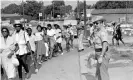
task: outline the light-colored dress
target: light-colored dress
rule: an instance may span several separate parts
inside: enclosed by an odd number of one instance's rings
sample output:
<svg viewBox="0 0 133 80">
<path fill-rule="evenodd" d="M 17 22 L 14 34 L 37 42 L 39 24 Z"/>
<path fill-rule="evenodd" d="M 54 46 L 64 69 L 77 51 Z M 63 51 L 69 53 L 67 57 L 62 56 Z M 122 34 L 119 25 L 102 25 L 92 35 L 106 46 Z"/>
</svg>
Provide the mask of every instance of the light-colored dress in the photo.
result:
<svg viewBox="0 0 133 80">
<path fill-rule="evenodd" d="M 39 32 L 35 33 L 36 40 L 37 44 L 36 43 L 37 53 L 37 57 L 38 57 L 42 55 L 46 52 L 45 45 L 43 39 L 43 35 L 42 37 L 43 33 L 44 32 Z"/>
<path fill-rule="evenodd" d="M 15 47 L 15 42 L 14 37 L 10 36 L 9 35 L 7 39 L 5 42 L 4 37 L 1 37 L 1 48 L 0 49 L 3 49 L 3 51 L 4 52 L 0 53 L 1 54 L 0 58 L 1 56 L 1 60 L 2 64 L 1 62 L 3 68 L 4 68 L 9 79 L 10 78 L 15 78 L 16 76 L 16 69 L 13 63 L 12 62 L 12 58 L 15 57 L 17 57 L 15 55 L 11 56 L 13 57 L 9 59 L 8 57 L 8 53 L 9 55 L 13 49 L 14 51 Z"/>
</svg>

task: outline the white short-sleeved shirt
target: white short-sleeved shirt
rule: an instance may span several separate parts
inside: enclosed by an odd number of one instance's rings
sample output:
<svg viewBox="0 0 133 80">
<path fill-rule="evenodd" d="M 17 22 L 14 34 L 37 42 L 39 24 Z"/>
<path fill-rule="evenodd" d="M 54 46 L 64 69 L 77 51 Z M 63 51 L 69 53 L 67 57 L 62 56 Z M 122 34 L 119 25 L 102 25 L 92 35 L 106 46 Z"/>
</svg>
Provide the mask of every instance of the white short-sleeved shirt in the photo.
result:
<svg viewBox="0 0 133 80">
<path fill-rule="evenodd" d="M 30 37 L 29 35 L 29 41 L 31 48 L 31 50 L 35 52 L 36 47 L 35 46 L 35 41 L 36 41 L 35 37 L 36 39 L 35 35 L 31 35 Z"/>
<path fill-rule="evenodd" d="M 73 28 L 71 27 L 70 26 L 69 31 L 71 34 L 72 35 L 74 35 Z"/>
<path fill-rule="evenodd" d="M 35 33 L 36 41 L 38 41 L 43 40 L 43 36 L 42 38 L 43 32 L 37 32 Z"/>
<path fill-rule="evenodd" d="M 47 30 L 47 35 L 50 36 L 54 36 L 56 33 L 54 29 L 50 29 L 52 30 Z"/>
<path fill-rule="evenodd" d="M 60 29 L 56 29 L 56 36 L 55 34 L 56 37 L 56 42 L 61 43 L 62 42 L 61 31 Z M 57 39 L 58 36 L 60 38 Z"/>
<path fill-rule="evenodd" d="M 90 29 L 90 34 L 94 33 L 93 32 L 93 28 L 94 30 L 93 25 Z"/>
<path fill-rule="evenodd" d="M 96 34 L 95 35 L 94 39 L 95 47 L 96 48 L 102 48 L 102 42 L 107 41 L 108 43 L 108 34 L 106 30 L 102 30 Z"/>
<path fill-rule="evenodd" d="M 26 32 L 22 30 L 18 33 L 15 33 L 15 37 L 14 35 L 16 42 L 17 44 L 18 42 L 19 48 L 19 49 L 16 53 L 16 54 L 23 55 L 27 53 L 28 51 L 27 52 L 27 47 L 26 43 L 29 41 L 29 37 L 27 33 L 28 32 Z"/>
</svg>

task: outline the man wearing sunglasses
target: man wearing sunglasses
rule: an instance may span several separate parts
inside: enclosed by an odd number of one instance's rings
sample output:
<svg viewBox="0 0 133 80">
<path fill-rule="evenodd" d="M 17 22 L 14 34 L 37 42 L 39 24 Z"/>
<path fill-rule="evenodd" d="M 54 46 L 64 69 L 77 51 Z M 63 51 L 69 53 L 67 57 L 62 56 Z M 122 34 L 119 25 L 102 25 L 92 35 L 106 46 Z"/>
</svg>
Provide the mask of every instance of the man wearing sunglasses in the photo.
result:
<svg viewBox="0 0 133 80">
<path fill-rule="evenodd" d="M 105 24 L 103 23 L 105 23 L 105 19 L 101 16 L 95 16 L 97 17 L 93 18 L 93 21 L 92 19 L 94 26 L 94 41 L 95 55 L 95 59 L 97 60 L 96 73 L 96 79 L 99 80 L 109 80 L 108 67 L 109 59 L 110 57 L 108 52 L 107 54 L 108 48 L 108 34 L 105 28 Z"/>
<path fill-rule="evenodd" d="M 27 62 L 27 56 L 28 50 L 31 51 L 31 47 L 29 43 L 29 37 L 26 31 L 24 31 L 23 27 L 24 29 L 23 24 L 19 23 L 21 22 L 17 22 L 14 24 L 15 30 L 14 36 L 17 44 L 18 44 L 19 48 L 19 50 L 16 54 L 20 64 L 18 67 L 18 72 L 20 80 L 23 80 L 22 75 L 22 68 L 23 66 L 26 72 L 26 77 L 29 78 L 29 70 Z"/>
</svg>

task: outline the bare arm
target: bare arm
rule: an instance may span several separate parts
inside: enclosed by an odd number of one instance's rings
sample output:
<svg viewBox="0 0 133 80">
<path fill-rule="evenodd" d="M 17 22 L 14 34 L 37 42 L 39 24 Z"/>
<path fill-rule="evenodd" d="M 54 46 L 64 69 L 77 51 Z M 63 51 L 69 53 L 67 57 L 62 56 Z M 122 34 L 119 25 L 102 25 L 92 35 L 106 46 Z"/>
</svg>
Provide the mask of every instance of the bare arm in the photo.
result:
<svg viewBox="0 0 133 80">
<path fill-rule="evenodd" d="M 103 44 L 101 56 L 104 56 L 108 47 L 108 42 L 106 41 L 104 41 Z"/>
</svg>

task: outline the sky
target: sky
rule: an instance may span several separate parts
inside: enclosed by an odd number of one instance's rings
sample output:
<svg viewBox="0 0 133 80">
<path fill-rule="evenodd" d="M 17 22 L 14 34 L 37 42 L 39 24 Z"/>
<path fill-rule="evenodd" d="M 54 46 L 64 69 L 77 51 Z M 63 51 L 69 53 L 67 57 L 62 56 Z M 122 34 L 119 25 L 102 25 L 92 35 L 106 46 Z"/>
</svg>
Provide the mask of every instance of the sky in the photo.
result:
<svg viewBox="0 0 133 80">
<path fill-rule="evenodd" d="M 9 5 L 10 4 L 14 3 L 19 5 L 22 1 L 22 0 L 5 0 L 1 0 L 1 8 L 3 8 Z M 77 0 L 64 0 L 66 5 L 71 5 L 73 8 L 74 10 L 77 5 Z M 100 0 L 86 0 L 86 4 L 90 5 L 93 4 L 94 4 L 98 1 Z M 38 1 L 43 1 L 45 6 L 48 5 L 50 5 L 52 0 L 35 0 Z M 80 0 L 78 1 L 82 1 L 84 0 Z M 25 0 L 23 0 L 23 1 L 27 1 Z"/>
</svg>

